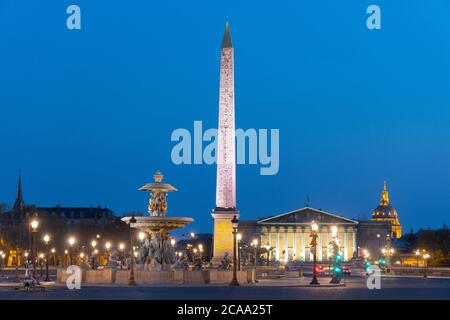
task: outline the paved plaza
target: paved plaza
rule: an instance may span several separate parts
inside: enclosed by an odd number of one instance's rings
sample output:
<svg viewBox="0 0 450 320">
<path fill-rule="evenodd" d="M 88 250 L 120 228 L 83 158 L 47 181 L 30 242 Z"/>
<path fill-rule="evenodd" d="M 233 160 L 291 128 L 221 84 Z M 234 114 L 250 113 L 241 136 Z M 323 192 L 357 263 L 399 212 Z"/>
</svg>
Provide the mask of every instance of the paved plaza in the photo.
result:
<svg viewBox="0 0 450 320">
<path fill-rule="evenodd" d="M 138 286 L 134 287 L 107 285 L 82 285 L 81 290 L 69 290 L 65 285 L 57 284 L 48 284 L 45 292 L 29 292 L 15 291 L 12 283 L 0 285 L 0 299 L 57 299 L 68 300 L 101 299 L 166 300 L 246 300 L 250 299 L 261 300 L 286 300 L 323 299 L 327 300 L 338 299 L 450 299 L 450 279 L 442 278 L 398 277 L 382 277 L 381 290 L 367 290 L 365 277 L 357 275 L 345 279 L 345 287 L 304 287 L 310 278 L 289 278 L 281 279 L 261 280 L 256 284 L 236 287 L 209 285 L 189 286 L 185 285 L 161 286 Z M 323 285 L 329 281 L 325 278 L 318 278 Z"/>
</svg>

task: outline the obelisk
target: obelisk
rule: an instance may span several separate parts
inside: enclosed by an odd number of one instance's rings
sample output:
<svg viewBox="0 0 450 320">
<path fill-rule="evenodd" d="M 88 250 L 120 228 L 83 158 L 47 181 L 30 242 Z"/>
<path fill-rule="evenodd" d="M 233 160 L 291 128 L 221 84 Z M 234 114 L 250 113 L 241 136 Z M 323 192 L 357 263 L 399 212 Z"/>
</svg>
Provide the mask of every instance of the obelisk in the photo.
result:
<svg viewBox="0 0 450 320">
<path fill-rule="evenodd" d="M 234 108 L 235 104 L 234 93 L 234 50 L 232 44 L 229 26 L 227 21 L 222 42 L 221 53 L 220 78 L 219 113 L 217 151 L 216 206 L 212 214 L 214 221 L 213 256 L 212 264 L 220 264 L 226 252 L 232 259 L 233 247 L 233 240 L 231 219 L 235 216 L 239 217 L 239 213 L 236 207 L 236 165 L 235 142 L 235 117 Z"/>
</svg>

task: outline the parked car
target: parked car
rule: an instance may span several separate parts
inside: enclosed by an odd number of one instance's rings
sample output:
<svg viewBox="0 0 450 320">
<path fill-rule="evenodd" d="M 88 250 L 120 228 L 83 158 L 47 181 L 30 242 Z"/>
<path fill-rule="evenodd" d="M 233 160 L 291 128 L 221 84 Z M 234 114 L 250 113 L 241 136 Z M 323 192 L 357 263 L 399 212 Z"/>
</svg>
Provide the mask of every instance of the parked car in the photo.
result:
<svg viewBox="0 0 450 320">
<path fill-rule="evenodd" d="M 326 273 L 326 269 L 325 267 L 321 265 L 317 265 L 316 268 L 316 274 L 319 275 L 325 275 Z"/>
<path fill-rule="evenodd" d="M 342 266 L 342 273 L 346 275 L 351 275 L 351 269 L 345 266 Z"/>
</svg>

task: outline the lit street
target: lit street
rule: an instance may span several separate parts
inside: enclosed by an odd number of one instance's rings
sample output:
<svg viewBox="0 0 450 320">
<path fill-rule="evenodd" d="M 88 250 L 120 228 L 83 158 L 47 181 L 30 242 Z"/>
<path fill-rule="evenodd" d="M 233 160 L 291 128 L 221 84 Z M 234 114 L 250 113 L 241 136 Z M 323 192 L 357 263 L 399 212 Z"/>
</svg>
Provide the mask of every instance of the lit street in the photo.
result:
<svg viewBox="0 0 450 320">
<path fill-rule="evenodd" d="M 290 278 L 282 280 L 260 280 L 256 285 L 242 285 L 238 287 L 208 285 L 198 286 L 138 286 L 134 287 L 103 285 L 82 285 L 81 290 L 70 290 L 64 285 L 50 285 L 45 292 L 28 292 L 16 291 L 10 286 L 0 286 L 0 299 L 118 299 L 151 300 L 175 299 L 180 300 L 243 300 L 252 299 L 263 300 L 272 299 L 276 300 L 297 299 L 352 299 L 450 299 L 450 279 L 436 279 L 383 277 L 380 290 L 367 290 L 364 277 L 353 276 L 345 280 L 345 287 L 299 287 L 295 285 L 305 284 L 311 278 L 306 278 L 301 283 L 299 279 Z M 319 278 L 319 282 L 326 284 L 326 278 Z"/>
</svg>

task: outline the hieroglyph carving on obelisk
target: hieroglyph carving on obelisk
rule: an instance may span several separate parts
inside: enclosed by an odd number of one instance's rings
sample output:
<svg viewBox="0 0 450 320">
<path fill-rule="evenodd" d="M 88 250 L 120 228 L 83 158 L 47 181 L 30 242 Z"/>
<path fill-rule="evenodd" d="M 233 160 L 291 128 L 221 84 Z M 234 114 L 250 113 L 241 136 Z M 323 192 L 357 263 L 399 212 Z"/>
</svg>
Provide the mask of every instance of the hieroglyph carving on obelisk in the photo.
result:
<svg viewBox="0 0 450 320">
<path fill-rule="evenodd" d="M 235 143 L 235 116 L 234 109 L 235 105 L 234 90 L 234 50 L 232 45 L 229 27 L 227 22 L 222 43 L 221 54 L 220 77 L 219 117 L 217 151 L 217 170 L 216 193 L 216 208 L 236 208 L 236 166 Z"/>
</svg>

